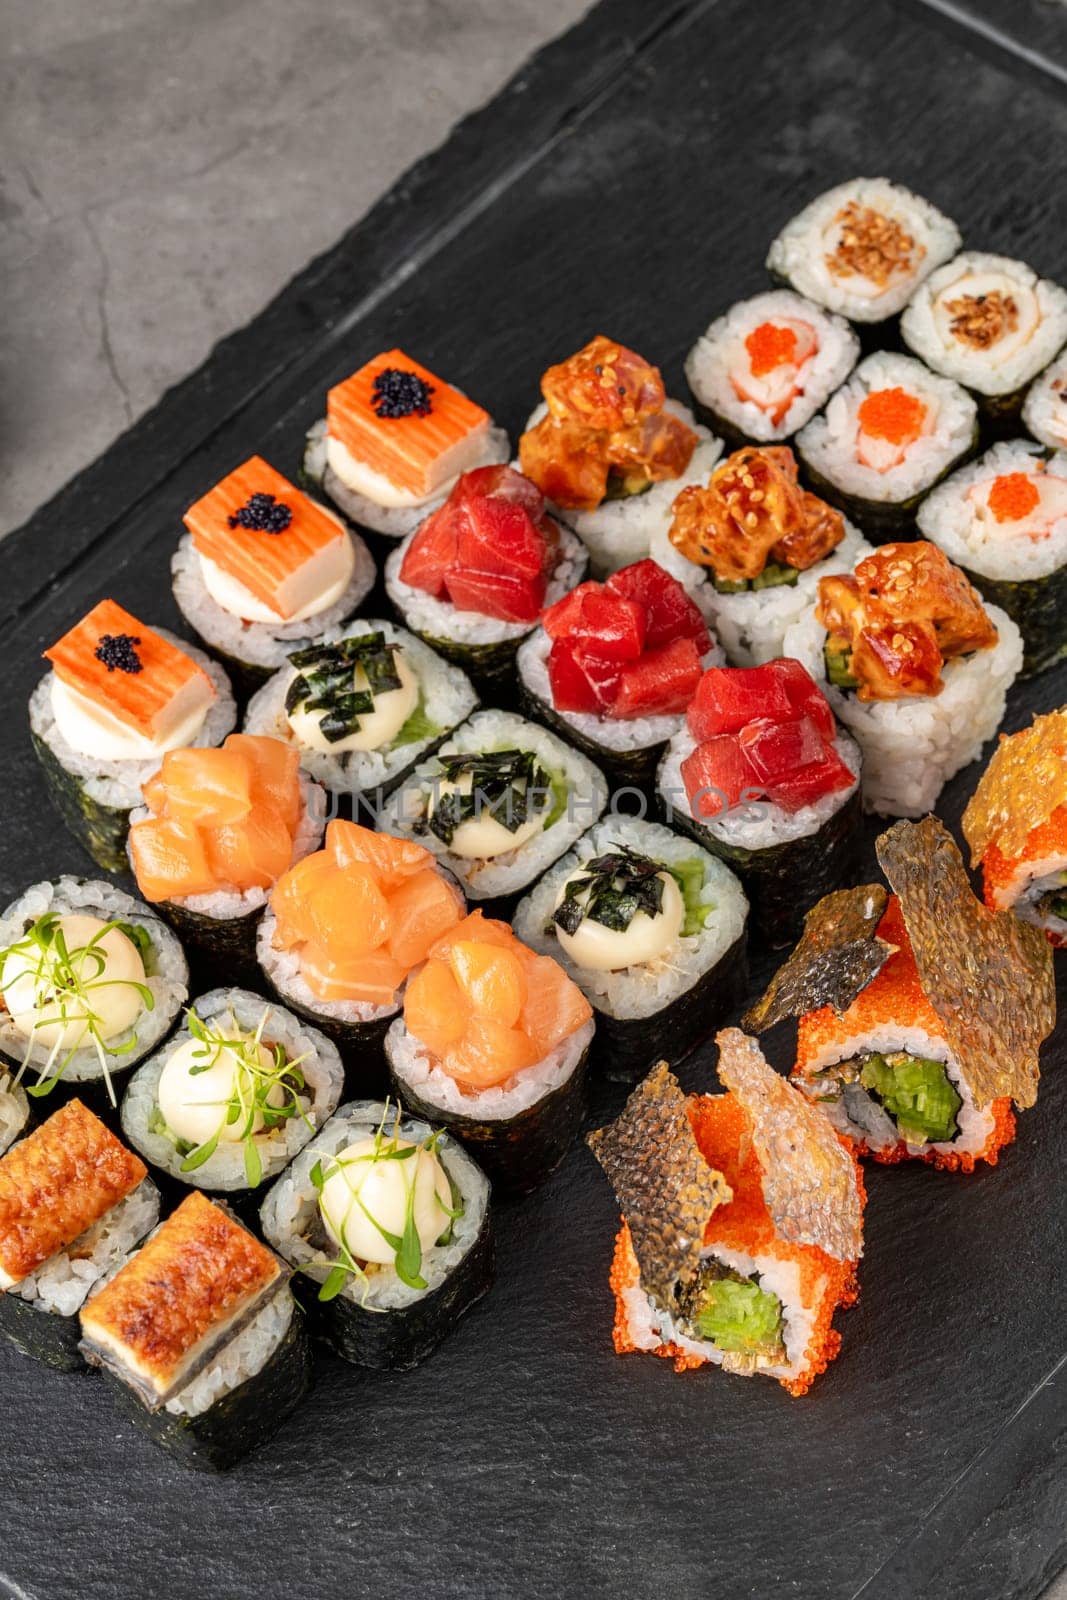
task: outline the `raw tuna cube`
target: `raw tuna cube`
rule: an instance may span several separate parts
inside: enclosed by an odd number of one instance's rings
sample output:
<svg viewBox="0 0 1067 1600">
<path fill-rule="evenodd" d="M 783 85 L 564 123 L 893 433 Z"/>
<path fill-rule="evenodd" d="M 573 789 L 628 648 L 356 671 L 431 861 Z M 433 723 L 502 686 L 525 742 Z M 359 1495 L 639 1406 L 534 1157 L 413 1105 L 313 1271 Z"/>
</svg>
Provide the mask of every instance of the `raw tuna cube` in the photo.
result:
<svg viewBox="0 0 1067 1600">
<path fill-rule="evenodd" d="M 617 688 L 620 670 L 618 662 L 603 660 L 591 652 L 581 639 L 560 639 L 554 641 L 549 655 L 548 666 L 553 703 L 556 710 L 603 714 L 610 706 Z"/>
<path fill-rule="evenodd" d="M 459 609 L 510 622 L 535 622 L 539 616 L 546 589 L 546 578 L 540 573 L 531 578 L 501 573 L 481 572 L 459 568 L 447 575 L 447 590 L 449 598 Z"/>
<path fill-rule="evenodd" d="M 774 668 L 797 717 L 808 715 L 815 721 L 824 737 L 833 740 L 836 731 L 834 715 L 823 691 L 799 661 L 784 657 L 765 664 L 770 668 Z"/>
<path fill-rule="evenodd" d="M 623 667 L 610 713 L 614 718 L 629 719 L 648 716 L 681 714 L 689 704 L 700 680 L 702 660 L 697 645 L 692 638 L 680 638 L 657 649 L 646 651 L 639 660 Z"/>
<path fill-rule="evenodd" d="M 770 798 L 790 812 L 814 803 L 828 794 L 849 788 L 854 780 L 854 775 L 832 746 L 824 746 L 822 758 L 775 782 L 769 789 Z"/>
<path fill-rule="evenodd" d="M 475 469 L 461 476 L 451 498 L 464 505 L 490 498 L 523 506 L 534 522 L 539 522 L 544 513 L 544 497 L 532 481 L 507 465 L 495 465 Z"/>
<path fill-rule="evenodd" d="M 542 535 L 523 506 L 508 500 L 496 498 L 482 498 L 469 503 L 461 522 L 458 543 L 458 563 L 464 570 L 507 575 L 528 579 L 540 576 L 545 565 L 545 549 Z"/>
<path fill-rule="evenodd" d="M 758 718 L 746 726 L 739 735 L 739 742 L 757 779 L 769 786 L 786 780 L 801 769 L 824 759 L 824 741 L 813 719 L 805 717 L 797 721 L 778 723 L 765 718 Z"/>
<path fill-rule="evenodd" d="M 788 723 L 797 716 L 780 674 L 772 670 L 773 663 L 751 668 L 710 668 L 703 674 L 688 714 L 689 729 L 695 739 L 700 741 L 725 733 L 739 733 L 750 722 L 760 717 L 774 723 Z"/>
<path fill-rule="evenodd" d="M 643 609 L 635 603 L 610 593 L 596 583 L 582 585 L 546 613 L 546 630 L 553 639 L 566 636 L 585 639 L 602 659 L 618 661 L 636 661 L 640 656 L 645 640 L 645 615 Z M 560 618 L 555 615 L 560 608 L 568 608 L 563 614 L 567 625 L 560 627 Z"/>
<path fill-rule="evenodd" d="M 607 580 L 605 588 L 641 605 L 646 613 L 646 648 L 656 648 L 678 638 L 689 638 L 695 641 L 702 655 L 710 646 L 710 639 L 704 619 L 699 609 L 680 583 L 654 560 L 646 559 L 619 570 Z"/>
<path fill-rule="evenodd" d="M 400 570 L 401 581 L 439 598 L 444 597 L 446 576 L 457 560 L 459 525 L 460 517 L 455 507 L 449 502 L 426 518 L 417 531 L 403 559 Z"/>
<path fill-rule="evenodd" d="M 719 735 L 701 744 L 681 763 L 681 774 L 692 813 L 698 817 L 714 817 L 747 800 L 758 798 L 760 792 L 737 739 L 728 735 Z"/>
</svg>

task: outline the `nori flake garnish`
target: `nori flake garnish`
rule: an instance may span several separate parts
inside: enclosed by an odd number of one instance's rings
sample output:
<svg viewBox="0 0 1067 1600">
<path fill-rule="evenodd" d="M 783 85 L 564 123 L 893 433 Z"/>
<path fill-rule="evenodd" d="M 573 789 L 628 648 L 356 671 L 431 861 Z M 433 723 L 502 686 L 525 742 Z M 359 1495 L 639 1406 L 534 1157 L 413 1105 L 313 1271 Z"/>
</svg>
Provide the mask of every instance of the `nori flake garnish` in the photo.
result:
<svg viewBox="0 0 1067 1600">
<path fill-rule="evenodd" d="M 1022 1109 L 1035 1103 L 1039 1076 L 1039 1046 L 1055 1025 L 1055 994 L 1051 948 L 1041 930 L 1006 911 L 991 912 L 973 896 L 959 849 L 943 824 L 929 815 L 918 823 L 900 821 L 880 836 L 876 847 L 880 865 L 899 899 L 923 989 L 941 1021 L 946 1040 L 979 1107 L 1009 1095 Z"/>
<path fill-rule="evenodd" d="M 793 1243 L 816 1246 L 840 1261 L 853 1262 L 861 1256 L 863 1196 L 855 1162 L 823 1113 L 765 1061 L 756 1040 L 731 1027 L 715 1036 L 720 1052 L 719 1077 L 741 1102 L 751 1119 L 753 1145 L 762 1170 L 763 1197 L 781 1237 Z"/>
<path fill-rule="evenodd" d="M 616 931 L 625 932 L 639 910 L 654 918 L 662 908 L 664 884 L 659 874 L 664 870 L 661 864 L 621 844 L 615 851 L 592 858 L 584 863 L 582 873 L 567 884 L 564 899 L 554 913 L 553 922 L 570 936 L 576 933 L 583 920 L 588 919 Z M 588 889 L 588 897 L 584 901 L 580 898 Z"/>
<path fill-rule="evenodd" d="M 615 1123 L 589 1134 L 586 1141 L 609 1178 L 629 1229 L 645 1292 L 664 1308 L 672 1309 L 677 1286 L 689 1283 L 699 1267 L 706 1224 L 717 1207 L 732 1200 L 732 1192 L 723 1175 L 709 1166 L 698 1147 L 687 1112 L 687 1100 L 665 1062 L 660 1062 L 636 1088 Z"/>
<path fill-rule="evenodd" d="M 509 748 L 501 751 L 441 754 L 437 758 L 443 779 L 450 784 L 458 784 L 469 775 L 471 781 L 469 793 L 458 789 L 435 795 L 431 812 L 425 826 L 446 846 L 450 845 L 456 831 L 463 822 L 487 814 L 514 834 L 535 814 L 539 791 L 546 804 L 552 782 L 532 751 Z"/>
<path fill-rule="evenodd" d="M 372 713 L 376 696 L 403 687 L 394 658 L 400 645 L 386 642 L 381 631 L 309 647 L 291 654 L 288 659 L 297 672 L 286 694 L 285 709 L 288 715 L 300 707 L 309 712 L 323 712 L 319 725 L 324 737 L 333 744 L 359 730 L 359 716 Z M 362 668 L 368 681 L 368 689 L 353 689 L 353 676 L 357 668 Z"/>
<path fill-rule="evenodd" d="M 790 1016 L 799 1016 L 829 1004 L 839 1016 L 877 974 L 891 953 L 890 947 L 873 937 L 887 905 L 887 891 L 880 885 L 863 885 L 833 892 L 821 898 L 805 915 L 802 937 L 765 992 L 742 1017 L 742 1025 L 749 1033 L 760 1034 Z"/>
</svg>

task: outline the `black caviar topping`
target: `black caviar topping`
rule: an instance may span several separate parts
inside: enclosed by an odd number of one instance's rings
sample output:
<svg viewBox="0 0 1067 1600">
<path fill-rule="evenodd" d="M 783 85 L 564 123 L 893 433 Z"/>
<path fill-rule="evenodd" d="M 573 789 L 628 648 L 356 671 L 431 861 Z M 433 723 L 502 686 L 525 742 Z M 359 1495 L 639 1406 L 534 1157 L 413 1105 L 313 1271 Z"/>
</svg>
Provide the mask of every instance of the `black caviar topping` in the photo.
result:
<svg viewBox="0 0 1067 1600">
<path fill-rule="evenodd" d="M 435 391 L 434 385 L 428 383 L 413 372 L 404 369 L 388 368 L 383 370 L 374 378 L 371 406 L 380 418 L 401 418 L 412 415 L 427 416 L 433 411 L 430 397 Z"/>
<path fill-rule="evenodd" d="M 138 656 L 136 648 L 141 642 L 140 637 L 127 634 L 112 635 L 103 634 L 94 653 L 96 658 L 104 664 L 109 673 L 116 670 L 133 675 L 140 673 L 143 669 L 143 664 Z"/>
<path fill-rule="evenodd" d="M 240 528 L 251 531 L 261 531 L 273 534 L 280 534 L 288 528 L 292 520 L 292 511 L 289 506 L 279 501 L 272 493 L 258 492 L 251 495 L 248 502 L 226 518 L 231 529 Z"/>
</svg>

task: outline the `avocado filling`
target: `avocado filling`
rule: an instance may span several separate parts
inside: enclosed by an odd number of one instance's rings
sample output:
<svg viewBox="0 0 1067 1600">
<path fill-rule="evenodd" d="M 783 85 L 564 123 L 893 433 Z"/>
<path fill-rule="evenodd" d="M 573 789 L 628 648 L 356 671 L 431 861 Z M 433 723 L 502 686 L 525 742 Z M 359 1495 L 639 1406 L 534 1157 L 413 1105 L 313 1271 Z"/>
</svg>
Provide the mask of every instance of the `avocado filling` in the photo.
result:
<svg viewBox="0 0 1067 1600">
<path fill-rule="evenodd" d="M 713 1258 L 703 1261 L 693 1281 L 678 1290 L 678 1320 L 694 1338 L 711 1343 L 725 1354 L 747 1358 L 754 1364 L 758 1361 L 785 1361 L 782 1306 L 777 1295 L 760 1288 L 757 1274 L 747 1278 Z"/>
<path fill-rule="evenodd" d="M 717 592 L 724 594 L 732 594 L 753 591 L 760 591 L 772 587 L 795 586 L 799 577 L 799 569 L 785 564 L 768 562 L 762 572 L 753 578 L 734 581 L 723 579 L 712 573 L 712 582 Z"/>
<path fill-rule="evenodd" d="M 959 1133 L 957 1117 L 963 1101 L 950 1080 L 944 1062 L 900 1052 L 865 1052 L 850 1060 L 836 1064 L 827 1071 L 843 1083 L 858 1083 L 885 1111 L 895 1124 L 900 1135 L 907 1143 L 915 1145 L 927 1142 L 948 1143 Z"/>
<path fill-rule="evenodd" d="M 851 651 L 846 648 L 836 649 L 827 644 L 824 653 L 828 682 L 839 688 L 847 690 L 857 688 L 860 682 L 851 672 Z"/>
</svg>

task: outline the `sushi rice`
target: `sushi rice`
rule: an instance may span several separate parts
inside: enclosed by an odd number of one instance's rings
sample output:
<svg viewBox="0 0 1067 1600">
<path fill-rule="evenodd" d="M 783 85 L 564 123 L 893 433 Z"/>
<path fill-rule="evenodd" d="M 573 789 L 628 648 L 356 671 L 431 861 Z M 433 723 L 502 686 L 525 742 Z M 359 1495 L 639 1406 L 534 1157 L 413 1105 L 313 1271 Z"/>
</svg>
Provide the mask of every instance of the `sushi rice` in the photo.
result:
<svg viewBox="0 0 1067 1600">
<path fill-rule="evenodd" d="M 580 538 L 590 553 L 590 576 L 601 581 L 614 572 L 649 555 L 650 540 L 657 529 L 666 530 L 671 525 L 673 501 L 685 486 L 705 483 L 722 454 L 723 442 L 695 419 L 691 411 L 681 403 L 668 398 L 663 411 L 681 418 L 697 435 L 698 443 L 684 472 L 679 477 L 656 482 L 640 494 L 604 501 L 593 510 L 560 509 L 548 503 L 548 512 L 568 525 Z M 548 413 L 544 402 L 533 411 L 525 425 L 528 432 Z"/>
<path fill-rule="evenodd" d="M 336 1249 L 321 1223 L 317 1191 L 310 1178 L 313 1168 L 362 1140 L 373 1137 L 386 1117 L 386 1106 L 380 1101 L 357 1101 L 342 1105 L 269 1192 L 260 1214 L 265 1239 L 292 1265 L 320 1285 L 330 1274 Z M 339 1296 L 369 1310 L 387 1312 L 407 1309 L 439 1290 L 460 1267 L 483 1233 L 489 1205 L 489 1182 L 460 1144 L 446 1134 L 441 1136 L 435 1150 L 446 1173 L 464 1201 L 462 1215 L 456 1218 L 449 1242 L 423 1251 L 420 1273 L 426 1284 L 420 1290 L 402 1282 L 394 1265 L 374 1264 L 368 1268 L 365 1281 L 349 1275 Z M 417 1144 L 424 1142 L 433 1131 L 428 1123 L 405 1115 L 399 1123 L 399 1138 Z M 392 1133 L 393 1117 L 388 1116 L 385 1127 Z"/>
<path fill-rule="evenodd" d="M 201 560 L 188 533 L 181 538 L 172 560 L 171 569 L 175 601 L 187 622 L 210 649 L 266 674 L 284 667 L 289 652 L 313 642 L 344 623 L 360 608 L 375 583 L 376 573 L 374 560 L 361 537 L 349 533 L 355 561 L 349 582 L 337 600 L 323 611 L 297 621 L 249 622 L 220 606 L 208 591 L 203 578 Z M 343 527 L 335 513 L 320 505 L 319 509 Z"/>
<path fill-rule="evenodd" d="M 1001 397 L 1016 394 L 1050 361 L 1067 340 L 1067 291 L 1052 281 L 1041 279 L 1024 263 L 1011 258 L 979 252 L 963 252 L 932 274 L 918 291 L 902 317 L 901 330 L 906 346 L 935 370 L 984 396 Z M 954 307 L 961 298 L 973 298 L 978 306 L 997 290 L 1015 305 L 1018 324 L 1020 307 L 1034 318 L 1031 333 L 1015 329 L 1025 335 L 1017 340 L 1010 329 L 991 340 L 961 338 L 952 331 Z"/>
<path fill-rule="evenodd" d="M 277 1128 L 254 1135 L 265 1182 L 281 1172 L 334 1112 L 343 1092 L 344 1072 L 337 1049 L 331 1041 L 281 1007 L 245 990 L 220 986 L 194 1001 L 196 1015 L 205 1024 L 231 1015 L 243 1030 L 253 1034 L 267 1013 L 263 1039 L 283 1047 L 289 1060 L 299 1060 L 306 1087 L 299 1095 L 305 1114 L 287 1117 Z M 190 1030 L 184 1025 L 159 1052 L 136 1072 L 127 1089 L 121 1109 L 122 1130 L 128 1142 L 148 1161 L 181 1183 L 212 1192 L 247 1191 L 243 1141 L 221 1141 L 206 1161 L 190 1172 L 180 1170 L 186 1155 L 162 1121 L 157 1101 L 160 1079 L 170 1057 L 190 1041 Z"/>
<path fill-rule="evenodd" d="M 444 502 L 455 486 L 456 478 L 442 485 L 424 501 L 412 506 L 383 506 L 345 484 L 328 462 L 327 421 L 322 418 L 310 428 L 306 438 L 302 475 L 306 482 L 321 489 L 347 518 L 359 526 L 390 539 L 402 539 L 412 532 L 426 516 Z M 510 456 L 510 443 L 503 429 L 492 427 L 489 432 L 483 457 L 468 468 L 507 463 Z"/>
<path fill-rule="evenodd" d="M 858 741 L 863 753 L 863 797 L 866 810 L 889 816 L 919 817 L 932 810 L 946 781 L 978 756 L 985 742 L 993 737 L 1004 715 L 1006 692 L 1022 668 L 1022 639 L 1016 625 L 998 606 L 985 607 L 1000 636 L 995 646 L 947 661 L 943 671 L 944 690 L 938 695 L 865 703 L 827 681 L 825 654 L 826 631 L 813 612 L 786 632 L 785 653 L 800 661 L 823 690 L 838 719 Z"/>
<path fill-rule="evenodd" d="M 519 905 L 513 924 L 517 937 L 541 954 L 552 956 L 597 1010 L 616 1019 L 643 1019 L 656 1015 L 685 993 L 719 963 L 744 932 L 747 912 L 747 899 L 736 877 L 721 861 L 660 824 L 624 817 L 598 823 L 579 839 L 573 849 L 543 876 Z M 629 848 L 668 868 L 700 860 L 705 875 L 697 896 L 705 914 L 703 927 L 696 933 L 680 936 L 666 953 L 654 963 L 612 971 L 595 970 L 576 964 L 549 929 L 563 883 L 585 862 L 621 847 Z M 660 1056 L 668 1042 L 660 1040 Z"/>
<path fill-rule="evenodd" d="M 142 1009 L 135 1023 L 111 1040 L 101 1056 L 92 1044 L 59 1054 L 55 1062 L 66 1061 L 61 1078 L 68 1083 L 99 1083 L 109 1076 L 127 1073 L 160 1044 L 175 1024 L 188 994 L 188 967 L 182 947 L 172 931 L 140 901 L 109 883 L 65 875 L 53 882 L 35 883 L 7 907 L 0 918 L 0 949 L 6 949 L 23 938 L 28 928 L 46 915 L 89 914 L 107 921 L 117 920 L 145 930 L 151 942 L 151 955 L 145 957 L 146 985 L 153 998 L 153 1009 Z M 17 1068 L 26 1060 L 26 1073 L 34 1081 L 47 1062 L 52 1048 L 35 1040 L 29 1047 L 5 1008 L 0 1013 L 0 1056 Z"/>
<path fill-rule="evenodd" d="M 884 1108 L 875 1101 L 858 1082 L 846 1086 L 839 1098 L 826 1098 L 831 1087 L 827 1080 L 809 1075 L 864 1052 L 906 1052 L 914 1056 L 944 1063 L 946 1074 L 962 1103 L 956 1115 L 958 1133 L 951 1141 L 924 1141 L 908 1148 L 910 1153 L 965 1154 L 978 1157 L 986 1148 L 995 1127 L 995 1115 L 991 1104 L 980 1110 L 944 1039 L 918 1026 L 904 1026 L 893 1023 L 863 1030 L 823 1046 L 804 1061 L 804 1072 L 791 1080 L 818 1104 L 836 1129 L 850 1139 L 862 1140 L 873 1153 L 894 1151 L 904 1138 Z"/>
<path fill-rule="evenodd" d="M 1067 351 L 1063 351 L 1035 380 L 1028 392 L 1022 408 L 1022 420 L 1029 433 L 1042 444 L 1057 450 L 1067 449 Z"/>
<path fill-rule="evenodd" d="M 736 435 L 760 443 L 783 442 L 809 421 L 847 377 L 859 356 L 859 340 L 847 321 L 791 290 L 777 288 L 738 303 L 712 323 L 690 351 L 685 364 L 686 377 L 700 411 L 715 426 L 722 426 Z M 815 330 L 819 346 L 802 371 L 802 383 L 778 424 L 757 403 L 739 397 L 730 374 L 748 365 L 743 341 L 756 328 L 777 318 L 804 321 Z"/>
<path fill-rule="evenodd" d="M 797 582 L 730 594 L 717 591 L 707 569 L 693 562 L 676 549 L 665 532 L 656 532 L 650 553 L 656 561 L 681 582 L 699 606 L 731 666 L 750 667 L 782 656 L 786 630 L 805 615 L 817 598 L 820 578 L 849 571 L 873 548 L 853 525 L 845 520 L 845 538 L 827 557 L 798 574 Z"/>
<path fill-rule="evenodd" d="M 395 739 L 382 750 L 350 751 L 337 755 L 301 747 L 301 763 L 311 776 L 331 792 L 361 794 L 387 790 L 477 705 L 477 695 L 462 669 L 444 661 L 409 631 L 385 620 L 363 619 L 331 632 L 322 642 L 329 643 L 345 638 L 380 632 L 388 643 L 398 643 L 421 688 L 418 713 L 424 724 L 417 737 Z M 271 735 L 293 745 L 296 741 L 285 712 L 286 693 L 298 672 L 289 664 L 269 679 L 249 703 L 244 725 L 247 733 Z"/>
<path fill-rule="evenodd" d="M 13 1076 L 0 1071 L 0 1157 L 27 1130 L 30 1118 L 29 1100 L 22 1088 L 15 1083 Z"/>
<path fill-rule="evenodd" d="M 935 268 L 954 254 L 961 244 L 958 227 L 927 200 L 884 178 L 860 178 L 848 180 L 815 198 L 783 228 L 771 245 L 766 263 L 773 276 L 789 283 L 793 289 L 857 323 L 881 322 L 901 311 L 919 284 Z M 837 245 L 837 225 L 842 211 L 850 204 L 874 211 L 891 222 L 899 224 L 920 252 L 874 296 L 858 287 L 857 274 L 832 272 L 829 259 Z"/>
<path fill-rule="evenodd" d="M 804 427 L 797 437 L 797 449 L 821 493 L 825 488 L 828 498 L 839 498 L 862 520 L 861 502 L 882 506 L 906 506 L 923 494 L 971 449 L 976 438 L 976 408 L 974 400 L 953 380 L 932 373 L 913 357 L 878 351 L 861 362 L 847 383 L 829 400 L 825 410 Z M 883 472 L 857 459 L 858 411 L 870 392 L 901 388 L 924 403 L 933 417 L 933 429 L 908 446 L 904 460 Z"/>
<path fill-rule="evenodd" d="M 160 1215 L 160 1195 L 151 1178 L 145 1177 L 138 1186 L 66 1248 L 59 1251 L 10 1290 L 37 1310 L 67 1318 L 75 1316 L 91 1293 L 117 1272 L 128 1256 L 156 1228 Z"/>
<path fill-rule="evenodd" d="M 489 900 L 517 894 L 553 864 L 602 813 L 609 799 L 607 783 L 598 768 L 548 730 L 514 713 L 485 709 L 472 715 L 440 748 L 439 754 L 470 754 L 512 749 L 532 752 L 553 782 L 567 787 L 566 799 L 557 800 L 557 817 L 515 849 L 486 860 L 472 860 L 456 855 L 431 831 L 419 831 L 442 773 L 435 756 L 418 766 L 386 803 L 381 822 L 383 831 L 418 840 L 453 874 L 472 901 Z"/>
</svg>

